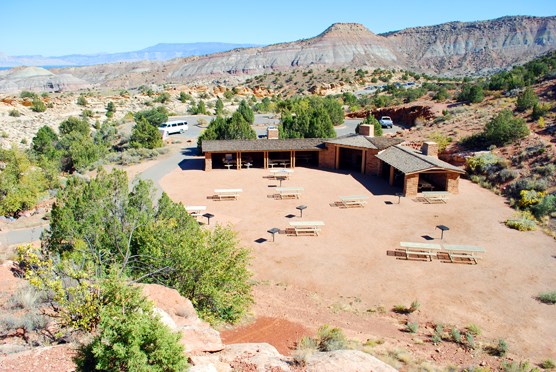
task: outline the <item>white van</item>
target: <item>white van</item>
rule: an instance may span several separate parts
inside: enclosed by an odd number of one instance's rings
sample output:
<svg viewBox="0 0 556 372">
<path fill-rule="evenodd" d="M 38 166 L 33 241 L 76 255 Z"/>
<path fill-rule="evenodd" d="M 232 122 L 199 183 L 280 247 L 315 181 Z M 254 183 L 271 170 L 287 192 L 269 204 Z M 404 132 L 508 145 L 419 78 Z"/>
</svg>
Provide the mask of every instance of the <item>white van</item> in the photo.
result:
<svg viewBox="0 0 556 372">
<path fill-rule="evenodd" d="M 185 121 L 168 121 L 170 122 L 160 124 L 158 129 L 162 132 L 166 132 L 167 134 L 182 133 L 188 130 L 188 123 Z"/>
</svg>

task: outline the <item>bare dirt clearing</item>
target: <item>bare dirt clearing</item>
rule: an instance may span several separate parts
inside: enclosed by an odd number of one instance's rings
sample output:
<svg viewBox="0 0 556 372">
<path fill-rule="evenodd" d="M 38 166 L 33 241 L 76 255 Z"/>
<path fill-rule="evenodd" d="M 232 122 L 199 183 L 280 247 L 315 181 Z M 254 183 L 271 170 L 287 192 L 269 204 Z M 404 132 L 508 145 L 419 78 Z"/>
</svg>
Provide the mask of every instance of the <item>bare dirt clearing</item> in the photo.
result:
<svg viewBox="0 0 556 372">
<path fill-rule="evenodd" d="M 412 340 L 407 334 L 398 331 L 400 319 L 387 315 L 375 315 L 368 311 L 383 307 L 388 311 L 396 304 L 408 305 L 416 298 L 421 304 L 421 310 L 412 316 L 423 326 L 427 322 L 437 322 L 464 327 L 473 322 L 481 328 L 483 340 L 504 338 L 510 346 L 510 352 L 520 358 L 544 358 L 556 355 L 556 326 L 553 307 L 542 304 L 533 298 L 540 292 L 551 290 L 554 282 L 556 241 L 540 232 L 520 232 L 506 228 L 502 222 L 514 214 L 502 198 L 465 180 L 460 183 L 460 194 L 451 196 L 447 204 L 428 205 L 404 197 L 398 205 L 394 193 L 400 190 L 391 189 L 384 180 L 374 177 L 312 169 L 296 168 L 291 180 L 284 182 L 287 187 L 305 187 L 300 200 L 276 200 L 271 198 L 276 182 L 265 178 L 269 172 L 260 169 L 199 171 L 201 160 L 194 160 L 162 179 L 161 185 L 172 198 L 187 205 L 207 205 L 207 212 L 215 215 L 211 223 L 233 224 L 242 242 L 253 249 L 253 271 L 257 281 L 254 312 L 257 317 L 270 316 L 297 322 L 314 329 L 326 322 L 343 328 L 349 336 L 364 340 L 378 336 Z M 400 241 L 426 242 L 425 235 L 439 242 L 440 232 L 434 227 L 440 223 L 451 227 L 444 235 L 444 243 L 478 245 L 487 249 L 483 260 L 477 265 L 456 264 L 399 259 L 387 254 L 399 246 Z M 290 221 L 300 220 L 296 205 L 308 205 L 302 220 L 322 220 L 325 224 L 319 237 L 292 237 L 277 233 L 275 243 L 266 231 L 273 226 L 284 230 Z M 340 209 L 330 205 L 342 195 L 370 195 L 366 208 Z M 217 188 L 243 188 L 238 201 L 215 201 L 207 199 Z M 381 317 L 389 317 L 392 321 L 379 326 Z"/>
</svg>

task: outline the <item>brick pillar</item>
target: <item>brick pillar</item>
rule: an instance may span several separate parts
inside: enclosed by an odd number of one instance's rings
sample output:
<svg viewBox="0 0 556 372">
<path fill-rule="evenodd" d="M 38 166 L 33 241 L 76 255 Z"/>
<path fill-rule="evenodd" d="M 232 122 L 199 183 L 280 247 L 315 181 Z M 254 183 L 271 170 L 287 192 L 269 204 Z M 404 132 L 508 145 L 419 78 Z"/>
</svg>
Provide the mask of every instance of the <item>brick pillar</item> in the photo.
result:
<svg viewBox="0 0 556 372">
<path fill-rule="evenodd" d="M 267 130 L 267 139 L 278 139 L 279 137 L 279 132 L 278 128 L 274 127 L 268 127 Z"/>
<path fill-rule="evenodd" d="M 212 153 L 206 152 L 205 155 L 205 171 L 209 171 L 212 170 Z"/>
<path fill-rule="evenodd" d="M 404 178 L 404 190 L 403 192 L 405 197 L 417 195 L 418 191 L 418 186 L 419 174 L 414 174 L 410 175 L 406 175 Z"/>
<path fill-rule="evenodd" d="M 373 126 L 366 124 L 361 124 L 359 127 L 359 134 L 368 137 L 374 137 L 374 126 Z"/>
<path fill-rule="evenodd" d="M 460 175 L 457 173 L 453 173 L 449 172 L 451 173 L 447 173 L 447 185 L 446 190 L 452 194 L 458 194 L 459 192 L 459 183 Z"/>
<path fill-rule="evenodd" d="M 438 157 L 438 144 L 434 142 L 424 142 L 421 148 L 421 152 L 425 155 L 436 157 Z"/>
</svg>

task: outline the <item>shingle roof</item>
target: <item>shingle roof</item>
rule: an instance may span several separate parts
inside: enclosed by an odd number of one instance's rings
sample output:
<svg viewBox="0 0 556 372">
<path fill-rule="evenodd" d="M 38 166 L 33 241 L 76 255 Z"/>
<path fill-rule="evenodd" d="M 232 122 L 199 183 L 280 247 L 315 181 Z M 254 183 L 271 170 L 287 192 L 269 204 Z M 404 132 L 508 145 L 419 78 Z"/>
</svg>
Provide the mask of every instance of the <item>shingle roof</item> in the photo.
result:
<svg viewBox="0 0 556 372">
<path fill-rule="evenodd" d="M 387 137 L 366 137 L 361 135 L 353 134 L 348 135 L 336 138 L 337 139 L 326 140 L 327 143 L 337 144 L 347 146 L 362 148 L 366 148 L 382 150 L 394 145 L 400 144 L 404 140 L 395 138 Z"/>
<path fill-rule="evenodd" d="M 422 153 L 411 148 L 397 145 L 389 148 L 377 154 L 377 158 L 392 166 L 405 174 L 409 174 L 427 170 L 438 169 L 442 169 L 460 173 L 466 173 L 462 170 L 454 166 L 435 157 L 423 155 Z"/>
<path fill-rule="evenodd" d="M 316 138 L 308 138 L 304 139 L 279 139 L 239 140 L 206 140 L 202 142 L 202 152 L 231 152 L 240 151 L 244 152 L 253 151 L 279 151 L 302 150 L 308 150 L 319 151 L 323 149 L 323 145 L 325 140 Z"/>
</svg>

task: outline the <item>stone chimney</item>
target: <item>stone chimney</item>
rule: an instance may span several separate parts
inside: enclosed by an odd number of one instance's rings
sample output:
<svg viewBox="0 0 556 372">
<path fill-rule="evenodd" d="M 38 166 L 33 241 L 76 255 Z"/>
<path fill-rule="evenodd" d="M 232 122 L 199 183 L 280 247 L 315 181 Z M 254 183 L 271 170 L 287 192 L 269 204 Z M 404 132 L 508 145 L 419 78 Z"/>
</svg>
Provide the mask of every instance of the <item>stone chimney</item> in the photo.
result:
<svg viewBox="0 0 556 372">
<path fill-rule="evenodd" d="M 438 144 L 434 142 L 425 142 L 422 144 L 421 151 L 423 155 L 425 155 L 429 156 L 438 157 Z"/>
<path fill-rule="evenodd" d="M 368 137 L 374 137 L 374 126 L 366 124 L 361 124 L 359 127 L 359 134 Z"/>
<path fill-rule="evenodd" d="M 267 139 L 278 139 L 279 137 L 279 132 L 278 128 L 273 126 L 269 126 L 268 128 L 267 126 Z"/>
</svg>

